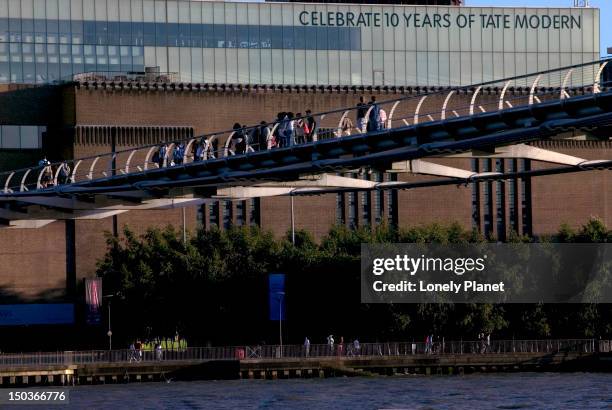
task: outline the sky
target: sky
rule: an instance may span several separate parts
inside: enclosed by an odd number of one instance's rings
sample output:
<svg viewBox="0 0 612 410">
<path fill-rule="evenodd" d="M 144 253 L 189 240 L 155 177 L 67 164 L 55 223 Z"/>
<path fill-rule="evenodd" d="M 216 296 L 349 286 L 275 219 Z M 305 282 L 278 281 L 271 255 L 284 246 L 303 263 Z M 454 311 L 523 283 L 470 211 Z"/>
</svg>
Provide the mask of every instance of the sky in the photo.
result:
<svg viewBox="0 0 612 410">
<path fill-rule="evenodd" d="M 466 6 L 478 6 L 489 7 L 493 6 L 524 7 L 570 7 L 574 5 L 574 0 L 465 0 Z M 590 0 L 590 6 L 600 8 L 600 25 L 601 55 L 607 55 L 607 48 L 612 46 L 612 0 Z"/>
</svg>

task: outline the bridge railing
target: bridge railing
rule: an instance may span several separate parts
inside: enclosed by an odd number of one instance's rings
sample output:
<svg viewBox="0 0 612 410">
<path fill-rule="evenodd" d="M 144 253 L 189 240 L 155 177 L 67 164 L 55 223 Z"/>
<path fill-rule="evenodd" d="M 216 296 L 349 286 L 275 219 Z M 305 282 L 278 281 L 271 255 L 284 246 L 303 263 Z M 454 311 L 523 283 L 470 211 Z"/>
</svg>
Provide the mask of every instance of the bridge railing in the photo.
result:
<svg viewBox="0 0 612 410">
<path fill-rule="evenodd" d="M 269 141 L 274 141 L 277 147 L 291 148 L 296 145 L 386 129 L 408 126 L 463 116 L 509 109 L 517 106 L 537 104 L 551 100 L 563 99 L 582 94 L 598 93 L 612 85 L 602 80 L 602 74 L 605 67 L 612 59 L 604 59 L 597 61 L 463 87 L 441 88 L 435 89 L 414 87 L 414 94 L 368 104 L 360 107 L 356 106 L 314 114 L 294 116 L 293 133 L 289 136 L 290 122 L 283 117 L 267 122 L 265 131 L 260 125 L 252 126 L 241 125 L 237 128 L 168 142 L 162 151 L 160 144 L 154 144 L 88 157 L 41 165 L 8 172 L 0 173 L 0 192 L 7 193 L 49 188 L 70 183 L 75 183 L 148 170 L 243 154 L 270 148 Z M 301 121 L 310 121 L 313 126 L 306 133 L 298 132 L 296 126 Z M 84 73 L 95 78 L 105 73 Z M 465 98 L 457 98 L 461 95 L 468 96 L 469 104 L 465 104 Z M 255 138 L 258 130 L 262 131 L 263 137 Z"/>
<path fill-rule="evenodd" d="M 120 363 L 166 361 L 244 360 L 307 358 L 345 358 L 358 357 L 420 355 L 462 355 L 485 354 L 527 354 L 582 353 L 612 352 L 612 340 L 580 339 L 522 340 L 494 340 L 489 343 L 482 341 L 445 341 L 441 339 L 431 343 L 415 342 L 359 343 L 351 342 L 328 344 L 294 345 L 251 345 L 220 347 L 190 347 L 182 349 L 136 351 L 128 349 L 26 353 L 0 355 L 0 367 L 62 365 L 73 365 L 103 363 Z"/>
</svg>

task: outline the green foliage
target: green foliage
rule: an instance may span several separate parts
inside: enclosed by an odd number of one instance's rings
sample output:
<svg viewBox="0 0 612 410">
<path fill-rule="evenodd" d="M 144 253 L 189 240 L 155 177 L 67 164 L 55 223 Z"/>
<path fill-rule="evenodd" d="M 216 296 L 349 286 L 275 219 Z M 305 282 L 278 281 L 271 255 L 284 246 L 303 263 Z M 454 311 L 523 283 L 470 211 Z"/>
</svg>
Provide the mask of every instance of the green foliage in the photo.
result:
<svg viewBox="0 0 612 410">
<path fill-rule="evenodd" d="M 120 239 L 107 235 L 107 255 L 98 264 L 98 275 L 103 278 L 104 294 L 118 294 L 113 301 L 113 335 L 127 344 L 131 339 L 173 335 L 176 331 L 190 339 L 190 345 L 256 343 L 266 340 L 276 342 L 277 324 L 268 320 L 267 275 L 272 272 L 287 272 L 288 342 L 300 343 L 307 334 L 314 343 L 322 342 L 327 334 L 371 340 L 391 338 L 397 340 L 422 340 L 425 334 L 433 332 L 451 338 L 474 339 L 479 332 L 492 333 L 497 337 L 590 337 L 612 334 L 612 309 L 607 305 L 551 305 L 429 304 L 369 305 L 360 303 L 360 252 L 362 243 L 391 243 L 402 242 L 447 244 L 482 243 L 486 240 L 478 232 L 465 230 L 457 223 L 446 226 L 435 224 L 399 230 L 384 224 L 373 229 L 365 228 L 351 230 L 343 226 L 336 226 L 317 244 L 309 232 L 295 231 L 295 246 L 290 233 L 280 240 L 256 227 L 233 228 L 229 230 L 199 230 L 183 244 L 182 235 L 171 227 L 150 230 L 138 237 L 126 227 Z M 576 231 L 564 224 L 552 240 L 558 242 L 610 242 L 611 234 L 600 220 L 592 219 Z M 510 233 L 508 242 L 517 243 L 531 242 L 533 238 Z"/>
</svg>

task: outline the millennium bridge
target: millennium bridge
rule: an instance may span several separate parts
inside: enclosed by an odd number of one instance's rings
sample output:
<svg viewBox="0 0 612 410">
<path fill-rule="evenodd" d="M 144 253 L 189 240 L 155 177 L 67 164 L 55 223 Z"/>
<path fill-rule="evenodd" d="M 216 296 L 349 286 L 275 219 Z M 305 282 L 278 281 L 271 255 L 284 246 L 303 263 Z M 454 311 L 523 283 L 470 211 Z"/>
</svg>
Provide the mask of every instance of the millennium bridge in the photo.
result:
<svg viewBox="0 0 612 410">
<path fill-rule="evenodd" d="M 551 139 L 588 139 L 609 140 L 612 133 L 612 87 L 602 77 L 610 58 L 596 61 L 463 87 L 432 89 L 368 105 L 364 124 L 358 129 L 346 119 L 355 118 L 357 106 L 309 115 L 317 122 L 309 141 L 271 149 L 247 140 L 244 149 L 236 150 L 237 135 L 245 136 L 259 125 L 236 130 L 226 130 L 182 140 L 164 141 L 166 148 L 162 151 L 159 144 L 144 146 L 83 158 L 77 158 L 0 173 L 0 218 L 4 227 L 37 228 L 59 219 L 101 219 L 132 210 L 163 209 L 191 206 L 218 201 L 270 196 L 318 195 L 337 192 L 403 189 L 542 176 L 546 175 L 612 169 L 612 159 L 588 160 L 532 146 L 530 142 Z M 438 158 L 521 158 L 553 164 L 539 169 L 511 172 L 477 172 L 439 164 L 429 160 Z M 349 173 L 356 175 L 374 171 L 428 175 L 436 178 L 414 182 L 389 181 L 379 182 L 342 175 Z M 375 106 L 385 110 L 386 119 L 374 127 L 367 123 Z M 269 133 L 276 135 L 284 121 L 269 122 Z M 434 110 L 424 109 L 433 98 L 444 102 Z M 181 153 L 180 161 L 174 162 L 177 150 Z M 197 147 L 201 147 L 201 157 L 195 155 Z"/>
</svg>

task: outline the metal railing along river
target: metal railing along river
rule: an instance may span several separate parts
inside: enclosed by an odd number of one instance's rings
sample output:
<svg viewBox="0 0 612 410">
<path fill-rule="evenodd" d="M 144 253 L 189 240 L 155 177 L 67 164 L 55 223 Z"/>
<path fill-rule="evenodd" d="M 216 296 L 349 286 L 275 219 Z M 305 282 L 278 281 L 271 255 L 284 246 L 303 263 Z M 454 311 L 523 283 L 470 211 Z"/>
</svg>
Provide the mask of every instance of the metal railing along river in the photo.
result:
<svg viewBox="0 0 612 410">
<path fill-rule="evenodd" d="M 527 340 L 494 340 L 489 343 L 485 341 L 447 341 L 441 339 L 429 344 L 421 342 L 349 343 L 331 345 L 326 344 L 296 345 L 251 345 L 224 347 L 193 347 L 171 350 L 135 350 L 131 349 L 22 353 L 10 353 L 0 354 L 0 367 L 64 365 L 73 365 L 102 363 L 130 363 L 162 361 L 250 360 L 274 360 L 320 358 L 387 357 L 409 355 L 457 355 L 480 354 L 529 354 L 538 353 L 547 354 L 560 352 L 585 353 L 610 352 L 612 348 L 612 340 L 580 339 Z"/>
</svg>

